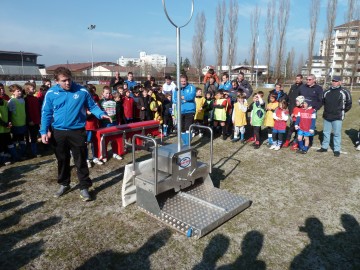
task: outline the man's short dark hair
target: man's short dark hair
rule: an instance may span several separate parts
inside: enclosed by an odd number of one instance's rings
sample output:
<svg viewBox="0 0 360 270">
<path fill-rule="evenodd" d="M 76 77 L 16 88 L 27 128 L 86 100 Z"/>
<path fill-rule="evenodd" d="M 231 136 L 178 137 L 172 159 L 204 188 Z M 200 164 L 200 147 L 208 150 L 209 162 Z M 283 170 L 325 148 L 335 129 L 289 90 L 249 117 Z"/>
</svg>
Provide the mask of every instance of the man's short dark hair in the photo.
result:
<svg viewBox="0 0 360 270">
<path fill-rule="evenodd" d="M 244 76 L 244 72 L 240 71 L 239 74 L 243 76 Z"/>
<path fill-rule="evenodd" d="M 57 68 L 54 71 L 54 76 L 55 80 L 58 80 L 59 75 L 62 75 L 67 77 L 72 78 L 72 74 L 70 70 L 71 69 L 69 69 L 65 67 L 62 66 Z"/>
<path fill-rule="evenodd" d="M 226 76 L 226 78 L 229 78 L 229 74 L 225 72 L 221 75 L 224 76 Z"/>
<path fill-rule="evenodd" d="M 133 75 L 133 72 L 129 71 L 131 72 L 128 72 L 128 75 Z"/>
<path fill-rule="evenodd" d="M 165 80 L 172 80 L 171 76 L 170 75 L 166 75 L 165 78 Z"/>
<path fill-rule="evenodd" d="M 302 79 L 303 79 L 303 75 L 302 74 L 299 74 L 295 76 L 298 77 Z"/>
<path fill-rule="evenodd" d="M 181 76 L 180 74 L 180 79 L 183 78 L 185 78 L 187 82 L 188 80 L 188 78 L 186 74 L 182 74 Z"/>
</svg>

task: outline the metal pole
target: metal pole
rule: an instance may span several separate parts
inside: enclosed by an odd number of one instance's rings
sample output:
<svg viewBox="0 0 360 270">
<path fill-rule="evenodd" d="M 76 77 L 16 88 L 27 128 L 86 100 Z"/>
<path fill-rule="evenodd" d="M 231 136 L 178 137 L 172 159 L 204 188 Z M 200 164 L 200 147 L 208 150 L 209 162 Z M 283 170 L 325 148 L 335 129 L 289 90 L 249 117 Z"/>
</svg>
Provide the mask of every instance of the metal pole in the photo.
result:
<svg viewBox="0 0 360 270">
<path fill-rule="evenodd" d="M 22 67 L 22 79 L 24 79 L 24 70 L 23 57 L 23 51 L 20 51 L 21 55 Z"/>
<path fill-rule="evenodd" d="M 177 129 L 178 143 L 177 141 L 178 147 L 178 151 L 182 150 L 181 149 L 181 127 L 182 123 L 181 118 L 181 94 L 180 75 L 180 28 L 178 27 L 176 28 L 177 42 L 177 85 L 178 89 L 177 94 L 177 105 L 176 103 L 177 109 Z"/>
<path fill-rule="evenodd" d="M 94 66 L 93 53 L 93 38 L 91 35 L 91 59 L 92 65 L 91 76 L 93 77 L 94 72 L 93 70 Z M 88 27 L 88 31 L 89 29 L 90 31 L 95 29 L 96 27 L 96 25 L 91 25 Z"/>
<path fill-rule="evenodd" d="M 167 18 L 172 25 L 176 28 L 177 44 L 177 86 L 178 90 L 177 95 L 177 103 L 176 107 L 177 113 L 177 126 L 178 146 L 178 151 L 181 151 L 181 101 L 181 97 L 180 90 L 181 92 L 180 77 L 180 28 L 184 27 L 190 22 L 193 15 L 194 7 L 194 0 L 192 0 L 191 12 L 190 16 L 188 20 L 184 25 L 180 26 L 176 25 L 171 19 L 168 14 L 166 8 L 165 0 L 162 0 L 164 11 Z"/>
<path fill-rule="evenodd" d="M 93 58 L 93 40 L 91 40 L 91 54 L 92 68 L 91 75 L 93 78 L 93 71 L 94 73 L 93 69 L 94 67 L 94 65 L 93 61 L 94 63 Z"/>
</svg>

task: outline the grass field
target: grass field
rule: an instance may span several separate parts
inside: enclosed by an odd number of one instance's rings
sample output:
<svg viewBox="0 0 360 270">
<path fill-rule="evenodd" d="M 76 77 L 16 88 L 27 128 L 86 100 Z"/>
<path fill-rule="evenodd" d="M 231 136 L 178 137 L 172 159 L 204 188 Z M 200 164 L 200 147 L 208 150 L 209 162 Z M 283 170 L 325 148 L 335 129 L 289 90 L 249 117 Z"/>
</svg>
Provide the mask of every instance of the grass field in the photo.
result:
<svg viewBox="0 0 360 270">
<path fill-rule="evenodd" d="M 215 269 L 360 269 L 360 151 L 355 151 L 354 144 L 360 124 L 360 107 L 357 102 L 360 93 L 353 92 L 353 107 L 347 115 L 343 125 L 342 155 L 337 159 L 331 151 L 317 154 L 316 149 L 320 147 L 319 135 L 315 136 L 314 145 L 306 155 L 299 155 L 285 148 L 277 152 L 268 149 L 265 144 L 257 151 L 247 144 L 225 142 L 219 138 L 214 140 L 214 169 L 211 177 L 221 188 L 248 198 L 253 201 L 252 206 L 199 240 L 187 238 L 147 215 L 134 204 L 124 209 L 121 204 L 121 188 L 124 166 L 131 162 L 131 154 L 127 154 L 122 161 L 111 159 L 103 166 L 95 166 L 89 170 L 94 183 L 93 201 L 86 203 L 80 201 L 75 169 L 72 170 L 72 191 L 59 199 L 53 199 L 52 194 L 58 188 L 56 181 L 57 168 L 54 155 L 49 151 L 43 157 L 20 162 L 0 168 L 0 269 Z M 198 148 L 200 160 L 208 161 L 207 144 Z M 201 145 L 207 139 L 195 137 L 194 145 Z M 321 111 L 317 123 L 317 130 L 322 131 Z M 174 137 L 166 142 L 176 142 Z"/>
</svg>

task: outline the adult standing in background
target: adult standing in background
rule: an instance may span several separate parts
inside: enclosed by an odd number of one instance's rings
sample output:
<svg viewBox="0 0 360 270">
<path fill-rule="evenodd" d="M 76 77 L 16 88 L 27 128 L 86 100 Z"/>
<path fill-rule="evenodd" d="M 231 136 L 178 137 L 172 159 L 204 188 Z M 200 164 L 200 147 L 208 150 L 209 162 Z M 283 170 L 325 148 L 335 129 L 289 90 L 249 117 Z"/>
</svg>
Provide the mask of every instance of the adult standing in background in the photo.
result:
<svg viewBox="0 0 360 270">
<path fill-rule="evenodd" d="M 228 91 L 232 88 L 232 84 L 230 80 L 229 79 L 229 74 L 227 73 L 223 73 L 222 76 L 222 81 L 219 85 L 219 90 Z"/>
<path fill-rule="evenodd" d="M 299 94 L 309 101 L 309 105 L 317 111 L 322 107 L 323 89 L 321 86 L 316 83 L 316 79 L 315 75 L 311 74 L 307 77 L 306 84 L 302 84 L 299 88 Z"/>
<path fill-rule="evenodd" d="M 352 105 L 352 100 L 350 92 L 346 89 L 342 87 L 341 83 L 342 79 L 340 76 L 334 76 L 331 82 L 331 87 L 323 93 L 323 103 L 324 107 L 323 118 L 323 139 L 321 147 L 317 152 L 327 152 L 330 143 L 330 139 L 331 131 L 333 131 L 334 151 L 334 156 L 339 158 L 341 147 L 341 141 L 342 123 L 345 117 L 345 113 L 351 109 Z"/>
<path fill-rule="evenodd" d="M 288 102 L 288 97 L 286 93 L 282 90 L 282 85 L 280 83 L 276 83 L 275 85 L 275 89 L 274 89 L 269 92 L 268 99 L 268 104 L 270 101 L 270 97 L 271 95 L 275 95 L 276 97 L 276 101 L 280 102 L 280 101 L 284 100 Z"/>
<path fill-rule="evenodd" d="M 147 75 L 147 79 L 144 83 L 144 88 L 150 89 L 151 82 L 150 81 L 152 76 L 149 74 Z"/>
<path fill-rule="evenodd" d="M 124 82 L 123 78 L 120 77 L 120 74 L 121 73 L 117 72 L 115 73 L 115 77 L 111 78 L 110 83 L 110 87 L 113 91 L 117 91 L 117 87 L 123 84 Z"/>
<path fill-rule="evenodd" d="M 166 75 L 168 76 L 165 76 L 165 83 L 163 84 L 162 91 L 165 94 L 169 94 L 173 95 L 174 92 L 176 88 L 176 84 L 172 81 L 172 79 L 170 75 Z"/>
<path fill-rule="evenodd" d="M 295 83 L 291 85 L 288 95 L 289 107 L 288 107 L 290 116 L 292 113 L 292 112 L 296 105 L 296 99 L 299 95 L 299 92 L 300 88 L 303 84 L 303 76 L 300 74 L 298 74 L 295 79 Z"/>
<path fill-rule="evenodd" d="M 128 84 L 127 85 L 129 90 L 133 91 L 134 88 L 137 84 L 135 80 L 134 79 L 133 72 L 128 72 L 127 78 L 128 79 L 124 81 Z"/>
<path fill-rule="evenodd" d="M 42 109 L 41 126 L 40 133 L 43 144 L 48 144 L 51 135 L 53 138 L 55 153 L 58 163 L 58 182 L 60 186 L 59 190 L 53 195 L 58 198 L 70 190 L 70 150 L 72 154 L 77 171 L 77 175 L 80 183 L 80 195 L 84 202 L 92 199 L 88 192 L 88 188 L 92 185 L 86 160 L 86 149 L 87 151 L 85 126 L 86 118 L 86 108 L 99 119 L 107 119 L 112 120 L 98 106 L 93 100 L 87 89 L 82 86 L 72 82 L 72 75 L 70 70 L 64 67 L 60 67 L 54 70 L 54 77 L 57 84 L 50 88 L 46 94 Z M 53 130 L 50 134 L 50 124 Z"/>
<path fill-rule="evenodd" d="M 243 72 L 239 72 L 237 80 L 239 85 L 239 89 L 241 89 L 246 95 L 246 99 L 247 99 L 252 96 L 253 90 L 251 84 L 246 80 L 245 80 Z"/>
<path fill-rule="evenodd" d="M 188 132 L 190 125 L 194 123 L 194 118 L 196 110 L 195 98 L 196 94 L 196 89 L 194 85 L 188 83 L 188 79 L 187 75 L 180 75 L 180 87 L 181 109 L 181 136 L 184 146 L 189 145 L 189 134 Z M 177 99 L 177 94 L 175 91 L 173 97 L 173 101 L 176 105 Z"/>
</svg>

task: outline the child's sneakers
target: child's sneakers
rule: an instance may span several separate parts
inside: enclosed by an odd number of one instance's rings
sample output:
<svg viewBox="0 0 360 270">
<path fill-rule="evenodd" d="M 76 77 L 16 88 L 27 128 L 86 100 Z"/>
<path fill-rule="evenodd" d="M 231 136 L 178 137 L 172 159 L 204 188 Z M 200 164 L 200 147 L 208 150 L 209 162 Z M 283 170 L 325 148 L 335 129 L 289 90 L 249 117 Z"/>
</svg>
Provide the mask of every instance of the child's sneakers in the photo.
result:
<svg viewBox="0 0 360 270">
<path fill-rule="evenodd" d="M 291 150 L 295 151 L 299 149 L 298 144 L 299 143 L 293 143 L 292 148 L 291 146 Z"/>
<path fill-rule="evenodd" d="M 274 144 L 272 145 L 271 146 L 269 149 L 274 150 L 276 150 L 274 149 L 278 146 Z"/>
<path fill-rule="evenodd" d="M 93 161 L 93 163 L 99 165 L 103 165 L 103 162 L 97 158 L 94 158 Z"/>
<path fill-rule="evenodd" d="M 118 160 L 122 160 L 123 158 L 119 155 L 114 153 L 113 155 L 113 159 L 114 158 Z"/>
<path fill-rule="evenodd" d="M 87 167 L 90 168 L 92 167 L 91 161 L 89 160 L 87 160 Z"/>
<path fill-rule="evenodd" d="M 281 146 L 280 145 L 276 145 L 275 148 L 272 148 L 276 151 L 280 150 Z"/>
<path fill-rule="evenodd" d="M 240 138 L 239 137 L 235 137 L 230 141 L 235 142 L 236 142 L 240 140 Z"/>
<path fill-rule="evenodd" d="M 254 142 L 255 141 L 254 137 L 251 137 L 247 140 L 246 139 L 247 144 L 249 142 Z"/>
<path fill-rule="evenodd" d="M 288 148 L 290 144 L 290 141 L 288 140 L 287 139 L 283 145 L 284 148 Z"/>
</svg>

